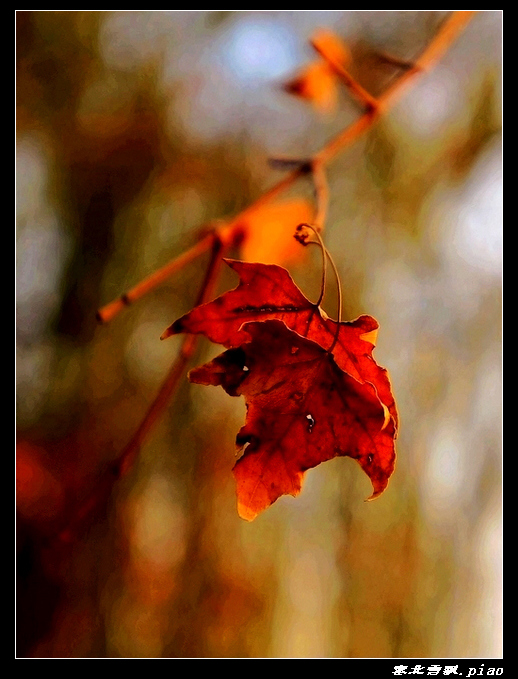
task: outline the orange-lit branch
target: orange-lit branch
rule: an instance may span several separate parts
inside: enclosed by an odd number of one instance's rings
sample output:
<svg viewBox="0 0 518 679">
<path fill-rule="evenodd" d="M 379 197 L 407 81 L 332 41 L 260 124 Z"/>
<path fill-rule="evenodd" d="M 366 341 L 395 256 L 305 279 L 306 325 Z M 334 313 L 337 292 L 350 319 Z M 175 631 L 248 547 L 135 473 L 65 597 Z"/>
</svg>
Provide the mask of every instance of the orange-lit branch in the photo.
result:
<svg viewBox="0 0 518 679">
<path fill-rule="evenodd" d="M 325 172 L 325 168 L 323 164 L 314 162 L 313 165 L 313 178 L 315 187 L 315 191 L 317 210 L 314 221 L 316 226 L 319 231 L 323 230 L 325 224 L 329 202 L 329 189 Z"/>
<path fill-rule="evenodd" d="M 326 44 L 316 40 L 311 40 L 312 47 L 320 54 L 355 97 L 369 110 L 375 110 L 377 107 L 377 100 L 359 84 L 336 58 L 334 54 L 330 53 L 326 48 Z"/>
<path fill-rule="evenodd" d="M 224 243 L 231 243 L 236 238 L 238 229 L 249 214 L 255 212 L 259 207 L 272 201 L 289 188 L 299 179 L 310 172 L 314 174 L 317 198 L 317 208 L 320 213 L 327 200 L 327 190 L 322 169 L 338 154 L 356 141 L 375 124 L 381 115 L 385 114 L 403 94 L 405 90 L 418 76 L 432 68 L 463 30 L 477 11 L 455 11 L 443 24 L 436 35 L 425 49 L 419 58 L 412 64 L 391 60 L 405 68 L 405 72 L 377 99 L 364 90 L 318 41 L 312 44 L 333 68 L 356 97 L 367 107 L 367 111 L 357 120 L 332 139 L 315 155 L 311 162 L 301 164 L 263 194 L 217 232 Z M 127 306 L 158 286 L 173 274 L 204 252 L 210 247 L 211 237 L 206 236 L 191 248 L 137 285 L 128 292 L 99 310 L 97 317 L 100 322 L 106 323 Z M 321 226 L 322 218 L 325 214 L 325 207 L 322 214 L 318 214 L 317 223 Z"/>
<path fill-rule="evenodd" d="M 178 257 L 174 259 L 139 283 L 129 291 L 103 307 L 96 314 L 98 322 L 105 324 L 109 322 L 122 310 L 164 282 L 175 273 L 209 249 L 212 242 L 213 235 L 209 234 Z M 258 207 L 269 203 L 290 186 L 300 177 L 305 175 L 312 170 L 309 164 L 304 164 L 293 171 L 274 186 L 261 195 L 257 200 L 228 222 L 214 231 L 225 246 L 229 246 L 238 239 L 243 223 L 249 215 L 254 214 Z"/>
<path fill-rule="evenodd" d="M 375 99 L 369 95 L 364 97 L 365 90 L 356 89 L 356 95 L 365 102 L 372 100 L 376 102 L 374 106 L 369 108 L 362 116 L 332 139 L 314 156 L 310 165 L 311 170 L 316 167 L 320 169 L 325 166 L 338 154 L 356 141 L 377 122 L 381 115 L 386 114 L 404 93 L 407 87 L 421 75 L 433 67 L 463 30 L 476 13 L 476 11 L 456 11 L 443 23 L 438 32 L 415 62 L 411 65 L 404 61 L 392 60 L 406 70 L 379 98 Z M 263 194 L 253 203 L 228 223 L 227 228 L 231 228 L 238 223 L 250 212 L 255 210 L 261 205 L 271 201 L 294 184 L 301 177 L 307 174 L 308 166 L 304 164 L 294 170 Z"/>
<path fill-rule="evenodd" d="M 132 467 L 138 455 L 141 446 L 169 403 L 184 372 L 188 363 L 195 351 L 199 337 L 195 335 L 186 335 L 183 340 L 180 351 L 149 408 L 134 435 L 116 460 L 110 464 L 97 485 L 95 491 L 72 513 L 72 518 L 57 537 L 63 543 L 71 542 L 78 537 L 83 528 L 107 501 L 117 480 L 126 474 Z M 196 305 L 201 304 L 212 296 L 225 249 L 225 245 L 216 233 L 199 242 L 205 244 L 205 250 L 212 246 L 211 256 L 202 285 L 197 298 Z"/>
<path fill-rule="evenodd" d="M 194 335 L 187 335 L 184 339 L 179 353 L 172 366 L 157 395 L 148 410 L 137 431 L 118 459 L 116 465 L 117 475 L 122 476 L 130 469 L 141 445 L 159 417 L 166 407 L 186 367 L 196 348 L 198 337 Z M 211 256 L 200 291 L 197 298 L 196 306 L 203 303 L 212 295 L 224 252 L 226 247 L 217 234 L 209 237 L 212 243 L 212 249 Z"/>
<path fill-rule="evenodd" d="M 146 278 L 126 293 L 110 303 L 106 305 L 97 312 L 97 318 L 99 322 L 106 323 L 113 319 L 120 311 L 134 302 L 164 282 L 175 273 L 209 249 L 214 238 L 209 234 L 204 238 L 179 256 Z"/>
<path fill-rule="evenodd" d="M 376 108 L 369 110 L 350 126 L 346 128 L 333 139 L 316 155 L 315 159 L 324 164 L 328 163 L 340 152 L 355 141 L 364 133 L 373 126 L 380 116 L 388 112 L 402 95 L 407 87 L 421 75 L 432 68 L 452 43 L 460 34 L 477 11 L 457 11 L 449 17 L 412 67 L 408 68 L 377 100 Z"/>
</svg>

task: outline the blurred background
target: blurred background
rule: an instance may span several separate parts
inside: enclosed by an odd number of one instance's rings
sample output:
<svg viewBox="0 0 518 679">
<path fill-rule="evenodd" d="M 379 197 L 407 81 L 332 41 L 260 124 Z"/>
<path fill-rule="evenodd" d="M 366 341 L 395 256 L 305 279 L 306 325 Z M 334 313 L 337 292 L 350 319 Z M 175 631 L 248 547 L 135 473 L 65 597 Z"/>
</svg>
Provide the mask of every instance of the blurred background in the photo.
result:
<svg viewBox="0 0 518 679">
<path fill-rule="evenodd" d="M 251 524 L 238 518 L 232 469 L 235 459 L 234 438 L 244 419 L 244 403 L 219 389 L 190 384 L 184 378 L 166 411 L 140 450 L 137 462 L 82 528 L 63 542 L 55 538 L 104 480 L 107 466 L 130 440 L 179 350 L 182 337 L 158 340 L 165 327 L 193 306 L 208 260 L 204 255 L 103 327 L 96 324 L 95 311 L 196 242 L 208 221 L 231 218 L 285 175 L 268 164 L 269 157 L 309 157 L 362 112 L 345 91 L 323 112 L 282 88 L 316 57 L 307 42 L 316 29 L 328 27 L 348 43 L 353 55 L 352 71 L 371 93 L 380 93 L 400 72 L 378 56 L 385 52 L 410 61 L 420 54 L 448 13 L 423 11 L 179 11 L 122 12 L 17 11 L 17 657 L 501 657 L 501 292 L 502 220 L 501 157 L 501 12 L 480 11 L 432 72 L 419 79 L 387 117 L 329 166 L 330 205 L 324 238 L 343 279 L 345 320 L 369 313 L 381 323 L 374 357 L 390 372 L 401 421 L 396 472 L 383 496 L 369 504 L 370 480 L 350 458 L 338 458 L 309 471 L 300 497 L 283 497 Z M 286 256 L 285 264 L 310 299 L 318 297 L 320 260 L 309 248 Z M 312 202 L 311 180 L 303 178 L 279 200 L 280 215 Z M 267 260 L 267 213 L 257 216 L 266 236 L 255 246 L 232 255 Z M 222 351 L 202 340 L 191 367 Z M 336 319 L 336 293 L 331 283 L 323 307 Z M 236 286 L 235 276 L 224 270 L 217 292 Z"/>
</svg>

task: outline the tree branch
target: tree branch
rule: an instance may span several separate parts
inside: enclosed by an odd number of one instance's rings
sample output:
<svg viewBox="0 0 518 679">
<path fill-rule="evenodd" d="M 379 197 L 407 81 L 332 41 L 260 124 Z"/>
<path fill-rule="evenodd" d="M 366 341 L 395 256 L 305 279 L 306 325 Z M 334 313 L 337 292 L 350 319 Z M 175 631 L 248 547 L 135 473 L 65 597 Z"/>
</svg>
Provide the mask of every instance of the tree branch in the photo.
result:
<svg viewBox="0 0 518 679">
<path fill-rule="evenodd" d="M 217 230 L 223 243 L 233 243 L 238 236 L 237 232 L 250 213 L 255 213 L 261 206 L 271 202 L 311 171 L 314 175 L 320 212 L 327 199 L 323 169 L 342 151 L 354 143 L 391 109 L 409 86 L 421 75 L 430 70 L 464 29 L 477 11 L 456 11 L 443 23 L 438 32 L 417 60 L 411 65 L 404 61 L 406 71 L 377 99 L 368 93 L 338 64 L 316 44 L 313 45 L 333 67 L 351 90 L 367 107 L 366 112 L 358 119 L 333 138 L 308 162 L 302 162 L 279 182 L 266 191 L 246 208 Z M 96 316 L 100 322 L 106 323 L 116 316 L 119 312 L 157 286 L 208 249 L 211 243 L 211 236 L 205 236 L 198 243 L 124 294 L 98 311 Z M 322 229 L 322 215 L 319 214 L 317 222 Z"/>
</svg>

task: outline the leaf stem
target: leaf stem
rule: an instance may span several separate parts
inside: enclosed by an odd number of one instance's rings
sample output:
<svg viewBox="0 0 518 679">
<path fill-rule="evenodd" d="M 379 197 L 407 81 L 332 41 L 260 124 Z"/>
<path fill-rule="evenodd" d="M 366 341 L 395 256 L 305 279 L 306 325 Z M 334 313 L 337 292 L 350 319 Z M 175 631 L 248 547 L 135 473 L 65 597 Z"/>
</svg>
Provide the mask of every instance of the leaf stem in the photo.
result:
<svg viewBox="0 0 518 679">
<path fill-rule="evenodd" d="M 322 277 L 320 294 L 315 306 L 319 307 L 325 294 L 327 271 L 327 266 L 326 255 L 328 254 L 324 243 L 319 233 L 319 229 L 307 223 L 302 223 L 297 226 L 295 238 L 302 244 L 305 245 L 317 244 L 321 249 L 322 255 Z M 307 234 L 303 235 L 296 235 L 305 228 L 310 229 L 315 235 L 318 241 L 307 241 Z"/>
<path fill-rule="evenodd" d="M 331 346 L 328 350 L 330 354 L 337 343 L 339 334 L 342 317 L 342 290 L 340 277 L 335 263 L 329 252 L 326 250 L 328 257 L 334 272 L 337 286 L 337 298 L 338 296 L 337 304 L 338 308 L 337 321 L 337 327 L 333 342 Z"/>
<path fill-rule="evenodd" d="M 337 343 L 342 317 L 342 288 L 339 273 L 335 263 L 332 257 L 326 247 L 319 233 L 319 230 L 313 226 L 305 223 L 303 223 L 298 226 L 296 231 L 298 232 L 305 228 L 309 229 L 317 236 L 317 241 L 309 241 L 302 236 L 295 236 L 302 244 L 306 245 L 317 244 L 321 249 L 323 257 L 323 271 L 320 296 L 315 306 L 320 306 L 325 293 L 326 279 L 326 259 L 328 259 L 332 267 L 335 277 L 337 288 L 337 327 L 332 345 L 328 350 L 330 354 Z"/>
</svg>

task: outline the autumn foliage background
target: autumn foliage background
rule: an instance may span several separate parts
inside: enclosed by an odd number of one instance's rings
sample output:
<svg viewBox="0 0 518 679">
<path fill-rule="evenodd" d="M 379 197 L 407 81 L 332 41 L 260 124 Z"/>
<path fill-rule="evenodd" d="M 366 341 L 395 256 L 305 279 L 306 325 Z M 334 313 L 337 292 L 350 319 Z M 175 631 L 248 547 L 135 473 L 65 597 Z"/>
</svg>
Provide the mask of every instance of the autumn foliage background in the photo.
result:
<svg viewBox="0 0 518 679">
<path fill-rule="evenodd" d="M 373 503 L 362 502 L 371 492 L 370 482 L 353 460 L 338 457 L 309 472 L 299 498 L 283 497 L 251 524 L 237 517 L 233 474 L 235 434 L 244 422 L 244 404 L 216 388 L 182 382 L 162 419 L 146 440 L 135 465 L 83 529 L 67 541 L 55 539 L 81 499 L 92 497 L 102 481 L 101 469 L 127 445 L 179 349 L 181 337 L 158 340 L 165 328 L 194 305 L 208 254 L 183 268 L 168 282 L 100 328 L 95 311 L 196 242 L 206 225 L 236 215 L 284 175 L 267 162 L 272 157 L 309 158 L 361 111 L 342 89 L 333 90 L 322 73 L 312 106 L 284 89 L 316 58 L 307 41 L 319 27 L 329 27 L 349 43 L 354 75 L 373 94 L 381 93 L 396 71 L 374 55 L 384 51 L 412 60 L 434 36 L 445 12 L 57 12 L 17 12 L 17 652 L 18 656 L 241 657 L 498 657 L 501 653 L 501 339 L 501 147 L 500 126 L 501 12 L 480 11 L 433 71 L 424 75 L 387 116 L 328 167 L 330 206 L 323 237 L 342 275 L 344 320 L 371 313 L 381 324 L 374 358 L 389 369 L 401 419 L 396 471 L 386 492 Z M 289 239 L 273 246 L 287 221 L 311 220 L 312 182 L 302 178 L 275 204 L 249 218 L 247 239 L 232 256 L 286 265 L 307 296 L 317 299 L 321 273 L 318 253 Z M 201 341 L 192 366 L 212 359 L 222 349 Z M 323 308 L 336 319 L 336 290 L 330 283 Z M 237 285 L 231 270 L 222 272 L 217 293 Z"/>
</svg>

